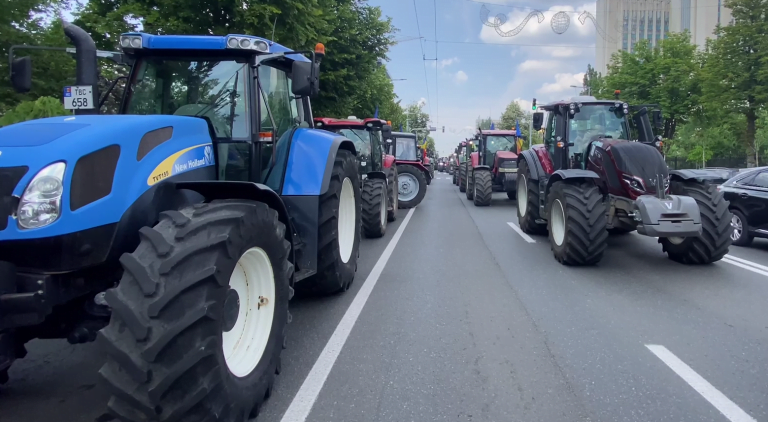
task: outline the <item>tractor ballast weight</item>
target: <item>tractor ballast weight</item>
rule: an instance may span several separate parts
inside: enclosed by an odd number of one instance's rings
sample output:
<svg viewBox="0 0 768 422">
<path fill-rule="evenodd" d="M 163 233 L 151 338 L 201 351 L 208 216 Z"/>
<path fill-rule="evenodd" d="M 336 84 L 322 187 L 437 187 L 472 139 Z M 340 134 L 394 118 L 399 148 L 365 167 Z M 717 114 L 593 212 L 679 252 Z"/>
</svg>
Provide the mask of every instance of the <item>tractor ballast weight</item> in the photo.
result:
<svg viewBox="0 0 768 422">
<path fill-rule="evenodd" d="M 112 396 L 108 408 L 115 417 L 125 421 L 206 420 L 238 421 L 255 414 L 271 391 L 291 317 L 287 306 L 296 286 L 324 294 L 347 290 L 355 277 L 360 235 L 360 189 L 353 141 L 312 127 L 310 98 L 319 92 L 319 66 L 325 48 L 319 43 L 315 51 L 297 52 L 262 38 L 245 35 L 209 36 L 173 36 L 130 33 L 120 36 L 120 44 L 132 67 L 120 115 L 78 115 L 29 121 L 0 128 L 0 382 L 5 380 L 10 363 L 23 356 L 24 343 L 35 338 L 67 338 L 72 344 L 92 341 L 98 336 L 107 360 L 100 371 Z M 67 33 L 78 48 L 77 79 L 85 88 L 94 81 L 95 58 L 85 32 L 69 25 Z M 99 112 L 86 88 L 65 90 L 74 108 Z M 32 72 L 22 72 L 13 77 L 14 87 L 26 87 Z M 260 84 L 264 77 L 281 84 Z"/>
<path fill-rule="evenodd" d="M 391 126 L 386 121 L 376 118 L 357 119 L 354 115 L 344 119 L 339 119 L 318 117 L 314 118 L 316 128 L 343 135 L 355 142 L 357 151 L 358 171 L 362 181 L 362 213 L 363 233 L 370 238 L 379 238 L 385 234 L 387 222 L 396 221 L 397 199 L 397 173 L 394 164 L 394 156 L 386 153 L 386 142 L 391 136 Z"/>
<path fill-rule="evenodd" d="M 555 258 L 563 264 L 572 265 L 596 264 L 602 258 L 609 233 L 620 234 L 637 230 L 639 234 L 658 237 L 663 249 L 672 260 L 688 264 L 706 264 L 719 260 L 727 253 L 730 242 L 730 218 L 727 204 L 715 185 L 727 179 L 727 172 L 706 170 L 669 171 L 661 152 L 661 139 L 653 135 L 653 127 L 661 127 L 660 110 L 653 111 L 653 125 L 649 117 L 648 106 L 631 107 L 620 101 L 603 101 L 590 97 L 577 97 L 570 100 L 555 102 L 541 108 L 549 113 L 545 142 L 521 153 L 518 162 L 517 192 L 519 225 L 525 233 L 542 234 L 548 231 Z M 543 113 L 534 113 L 533 129 L 540 130 L 543 122 Z M 632 132 L 628 116 L 633 112 L 634 127 L 639 140 L 628 141 Z"/>
<path fill-rule="evenodd" d="M 417 145 L 417 135 L 413 133 L 399 132 L 393 132 L 392 137 L 394 141 L 393 146 L 395 153 L 395 161 L 398 177 L 398 202 L 399 208 L 404 209 L 412 208 L 420 204 L 426 194 L 427 186 L 430 182 L 432 178 L 429 169 L 425 166 L 423 161 L 425 156 L 422 148 Z"/>
</svg>

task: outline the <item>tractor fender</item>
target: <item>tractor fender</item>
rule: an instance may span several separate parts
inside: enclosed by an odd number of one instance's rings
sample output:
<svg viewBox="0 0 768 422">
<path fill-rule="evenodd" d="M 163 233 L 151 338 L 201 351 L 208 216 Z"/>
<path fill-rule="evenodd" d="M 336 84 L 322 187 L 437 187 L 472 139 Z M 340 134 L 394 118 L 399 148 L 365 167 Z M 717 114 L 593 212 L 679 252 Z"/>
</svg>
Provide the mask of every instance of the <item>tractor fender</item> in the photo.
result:
<svg viewBox="0 0 768 422">
<path fill-rule="evenodd" d="M 487 165 L 477 165 L 473 167 L 473 171 L 482 170 L 486 170 L 490 171 L 491 169 L 491 167 Z"/>
<path fill-rule="evenodd" d="M 521 160 L 526 162 L 528 168 L 530 172 L 530 178 L 535 181 L 538 181 L 539 177 L 545 173 L 543 168 L 538 158 L 535 153 L 531 150 L 524 150 L 518 157 L 518 169 Z"/>
<path fill-rule="evenodd" d="M 670 179 L 672 180 L 676 179 L 685 181 L 694 180 L 700 183 L 704 183 L 708 182 L 717 184 L 722 183 L 731 178 L 732 172 L 726 169 L 684 169 L 680 170 L 669 170 Z"/>
<path fill-rule="evenodd" d="M 290 149 L 287 160 L 281 194 L 283 196 L 319 196 L 327 191 L 330 183 L 331 173 L 338 150 L 343 149 L 357 155 L 353 142 L 345 137 L 323 130 L 304 128 L 299 128 L 292 134 Z"/>
<path fill-rule="evenodd" d="M 477 167 L 479 163 L 479 153 L 477 152 L 471 152 L 470 155 L 470 161 L 473 168 Z"/>
<path fill-rule="evenodd" d="M 367 173 L 367 178 L 372 179 L 388 180 L 386 174 L 382 171 L 373 171 Z"/>
<path fill-rule="evenodd" d="M 587 179 L 596 180 L 600 178 L 598 174 L 593 171 L 589 170 L 575 169 L 562 169 L 554 172 L 554 173 L 547 181 L 547 193 L 550 187 L 556 182 L 564 180 L 582 180 Z"/>
</svg>

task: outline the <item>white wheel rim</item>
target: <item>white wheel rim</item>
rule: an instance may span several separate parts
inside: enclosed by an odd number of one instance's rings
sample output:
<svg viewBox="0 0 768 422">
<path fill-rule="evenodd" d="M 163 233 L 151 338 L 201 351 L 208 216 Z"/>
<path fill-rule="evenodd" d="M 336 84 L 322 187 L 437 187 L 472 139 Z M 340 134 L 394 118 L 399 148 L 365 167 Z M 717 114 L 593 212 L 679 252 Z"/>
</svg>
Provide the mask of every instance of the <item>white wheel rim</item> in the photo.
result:
<svg viewBox="0 0 768 422">
<path fill-rule="evenodd" d="M 229 287 L 237 293 L 238 297 L 239 308 L 236 322 L 231 330 L 222 333 L 222 347 L 227 367 L 233 375 L 241 378 L 249 375 L 256 367 L 261 360 L 270 336 L 274 314 L 275 300 L 275 281 L 270 259 L 263 249 L 255 247 L 245 252 L 238 261 L 230 278 Z"/>
<path fill-rule="evenodd" d="M 398 178 L 398 201 L 409 201 L 413 199 L 417 196 L 420 187 L 419 182 L 415 176 L 409 173 L 401 173 Z"/>
<path fill-rule="evenodd" d="M 731 235 L 731 239 L 734 241 L 738 241 L 741 237 L 742 236 L 743 226 L 742 222 L 738 216 L 734 214 L 733 216 L 732 214 L 732 220 L 731 224 L 733 228 L 733 231 Z"/>
<path fill-rule="evenodd" d="M 351 256 L 355 238 L 355 231 L 356 211 L 354 190 L 350 178 L 345 178 L 342 183 L 339 207 L 338 226 L 338 238 L 341 261 L 347 263 Z"/>
<path fill-rule="evenodd" d="M 527 185 L 526 180 L 524 175 L 520 175 L 518 180 L 519 180 L 517 188 L 517 206 L 519 210 L 521 216 L 525 217 L 527 210 Z"/>
<path fill-rule="evenodd" d="M 385 188 L 382 192 L 381 206 L 380 217 L 381 227 L 385 227 L 387 219 L 387 212 L 388 208 L 387 197 L 387 191 Z"/>
<path fill-rule="evenodd" d="M 553 239 L 558 246 L 562 246 L 564 240 L 565 234 L 565 222 L 564 209 L 560 200 L 556 199 L 553 203 L 552 208 L 550 213 L 551 223 L 551 227 Z"/>
</svg>

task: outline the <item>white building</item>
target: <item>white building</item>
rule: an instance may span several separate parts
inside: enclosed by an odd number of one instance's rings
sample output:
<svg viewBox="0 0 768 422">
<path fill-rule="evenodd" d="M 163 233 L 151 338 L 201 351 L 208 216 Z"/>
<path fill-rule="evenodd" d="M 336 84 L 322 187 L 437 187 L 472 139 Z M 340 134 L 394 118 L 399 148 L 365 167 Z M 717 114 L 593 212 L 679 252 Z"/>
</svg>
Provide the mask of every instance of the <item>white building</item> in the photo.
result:
<svg viewBox="0 0 768 422">
<path fill-rule="evenodd" d="M 654 46 L 670 32 L 681 32 L 686 29 L 691 32 L 692 41 L 702 49 L 707 38 L 712 37 L 717 24 L 726 25 L 732 22 L 730 11 L 723 6 L 724 0 L 597 0 L 596 15 L 599 28 L 596 37 L 596 60 L 595 69 L 605 75 L 612 54 L 620 50 L 633 51 L 635 45 L 639 40 L 648 39 Z"/>
</svg>

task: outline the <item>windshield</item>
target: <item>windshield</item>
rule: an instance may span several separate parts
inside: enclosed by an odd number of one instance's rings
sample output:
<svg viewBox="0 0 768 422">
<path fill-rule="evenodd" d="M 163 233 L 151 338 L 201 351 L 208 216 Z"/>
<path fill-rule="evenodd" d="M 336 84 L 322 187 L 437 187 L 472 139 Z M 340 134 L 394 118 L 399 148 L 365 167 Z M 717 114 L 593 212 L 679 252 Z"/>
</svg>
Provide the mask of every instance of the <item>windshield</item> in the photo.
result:
<svg viewBox="0 0 768 422">
<path fill-rule="evenodd" d="M 418 160 L 416 149 L 416 140 L 413 138 L 409 138 L 401 137 L 396 139 L 397 145 L 396 144 L 397 159 L 400 160 L 414 161 Z"/>
<path fill-rule="evenodd" d="M 173 60 L 158 58 L 145 58 L 138 63 L 131 84 L 126 113 L 143 115 L 155 114 L 195 116 L 206 117 L 212 125 L 217 138 L 246 138 L 250 137 L 247 85 L 247 64 L 230 61 L 207 61 Z"/>
<path fill-rule="evenodd" d="M 368 131 L 361 129 L 346 129 L 339 129 L 337 132 L 341 134 L 351 140 L 355 145 L 355 147 L 359 155 L 369 155 L 371 151 L 370 140 L 370 136 Z"/>
<path fill-rule="evenodd" d="M 489 154 L 494 154 L 498 151 L 509 151 L 516 152 L 516 146 L 515 137 L 510 135 L 506 136 L 494 135 L 487 135 L 486 138 L 486 149 Z"/>
<path fill-rule="evenodd" d="M 629 140 L 630 138 L 626 121 L 622 110 L 615 112 L 615 106 L 607 104 L 605 105 L 592 105 L 582 106 L 579 112 L 569 121 L 568 134 L 568 141 L 574 144 L 576 152 L 581 152 L 589 142 L 598 137 Z"/>
</svg>

